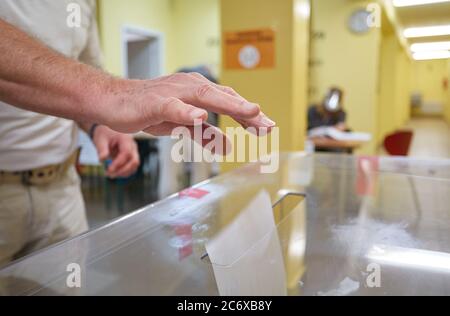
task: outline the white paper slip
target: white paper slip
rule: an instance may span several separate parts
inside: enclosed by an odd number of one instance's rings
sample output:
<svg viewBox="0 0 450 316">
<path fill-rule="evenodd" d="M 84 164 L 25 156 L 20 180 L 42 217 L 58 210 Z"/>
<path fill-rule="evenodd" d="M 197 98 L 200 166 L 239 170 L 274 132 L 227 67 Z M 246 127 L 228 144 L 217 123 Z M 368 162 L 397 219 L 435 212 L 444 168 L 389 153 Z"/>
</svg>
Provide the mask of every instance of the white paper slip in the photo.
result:
<svg viewBox="0 0 450 316">
<path fill-rule="evenodd" d="M 372 139 L 371 134 L 367 133 L 359 132 L 344 132 L 337 129 L 333 127 L 318 127 L 310 130 L 308 133 L 308 137 L 329 137 L 341 141 L 353 141 L 368 142 Z"/>
<path fill-rule="evenodd" d="M 286 276 L 282 253 L 273 214 L 270 197 L 267 192 L 261 191 L 239 214 L 232 223 L 206 244 L 206 249 L 213 267 L 216 281 L 220 295 L 225 296 L 264 296 L 268 295 L 275 296 L 287 295 Z"/>
</svg>

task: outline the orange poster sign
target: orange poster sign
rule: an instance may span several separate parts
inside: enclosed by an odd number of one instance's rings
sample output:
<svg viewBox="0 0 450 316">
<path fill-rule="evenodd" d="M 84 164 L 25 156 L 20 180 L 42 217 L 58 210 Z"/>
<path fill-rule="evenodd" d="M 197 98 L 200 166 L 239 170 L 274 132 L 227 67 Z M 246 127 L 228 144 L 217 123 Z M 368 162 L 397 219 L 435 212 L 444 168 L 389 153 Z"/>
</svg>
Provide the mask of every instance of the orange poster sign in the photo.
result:
<svg viewBox="0 0 450 316">
<path fill-rule="evenodd" d="M 224 35 L 224 65 L 226 69 L 248 69 L 271 68 L 275 67 L 275 32 L 271 29 L 262 29 L 258 30 L 254 30 L 233 32 L 226 32 Z"/>
</svg>

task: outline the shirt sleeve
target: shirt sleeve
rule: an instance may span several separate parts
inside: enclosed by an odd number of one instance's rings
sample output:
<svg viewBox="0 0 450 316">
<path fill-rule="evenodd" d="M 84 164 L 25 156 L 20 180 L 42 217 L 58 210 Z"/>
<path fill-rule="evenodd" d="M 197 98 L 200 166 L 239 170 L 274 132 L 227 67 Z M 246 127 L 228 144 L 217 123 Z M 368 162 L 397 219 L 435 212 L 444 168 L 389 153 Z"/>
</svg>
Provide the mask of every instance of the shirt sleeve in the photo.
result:
<svg viewBox="0 0 450 316">
<path fill-rule="evenodd" d="M 101 49 L 97 21 L 96 6 L 95 1 L 92 1 L 91 6 L 92 10 L 91 19 L 89 25 L 88 33 L 88 37 L 86 45 L 80 55 L 79 61 L 97 68 L 103 68 L 103 55 Z"/>
<path fill-rule="evenodd" d="M 320 118 L 317 112 L 317 110 L 315 106 L 310 106 L 308 110 L 308 131 L 314 128 L 321 126 Z"/>
<path fill-rule="evenodd" d="M 345 123 L 346 121 L 346 113 L 345 111 L 341 111 L 339 114 L 337 122 L 338 124 L 341 123 Z"/>
</svg>

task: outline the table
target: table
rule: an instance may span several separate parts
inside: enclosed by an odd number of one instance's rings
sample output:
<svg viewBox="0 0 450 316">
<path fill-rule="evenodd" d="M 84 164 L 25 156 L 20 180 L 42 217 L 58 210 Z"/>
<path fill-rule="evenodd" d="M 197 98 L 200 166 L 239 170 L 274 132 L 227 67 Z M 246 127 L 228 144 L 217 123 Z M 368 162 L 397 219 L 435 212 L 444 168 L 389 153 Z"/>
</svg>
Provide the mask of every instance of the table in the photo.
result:
<svg viewBox="0 0 450 316">
<path fill-rule="evenodd" d="M 327 137 L 311 137 L 313 138 L 309 138 L 309 139 L 314 145 L 316 149 L 335 149 L 352 152 L 352 151 L 361 147 L 365 142 L 357 141 L 341 141 L 337 140 Z"/>
<path fill-rule="evenodd" d="M 286 153 L 280 156 L 280 169 L 274 174 L 260 174 L 259 164 L 252 164 L 200 184 L 190 191 L 175 195 L 116 220 L 100 228 L 42 251 L 16 262 L 0 271 L 0 283 L 3 287 L 3 293 L 19 295 L 215 295 L 219 294 L 215 276 L 215 264 L 205 260 L 205 244 L 239 217 L 241 210 L 262 190 L 268 192 L 273 204 L 289 192 L 300 192 L 307 195 L 294 208 L 273 214 L 278 228 L 271 232 L 278 238 L 285 271 L 286 294 L 293 295 L 450 295 L 450 161 L 387 157 L 361 157 L 327 154 Z M 81 276 L 81 288 L 70 288 L 67 283 L 74 264 L 78 265 Z M 270 264 L 277 259 L 262 252 L 260 264 Z M 230 269 L 249 255 L 245 251 L 238 261 L 229 264 Z"/>
</svg>

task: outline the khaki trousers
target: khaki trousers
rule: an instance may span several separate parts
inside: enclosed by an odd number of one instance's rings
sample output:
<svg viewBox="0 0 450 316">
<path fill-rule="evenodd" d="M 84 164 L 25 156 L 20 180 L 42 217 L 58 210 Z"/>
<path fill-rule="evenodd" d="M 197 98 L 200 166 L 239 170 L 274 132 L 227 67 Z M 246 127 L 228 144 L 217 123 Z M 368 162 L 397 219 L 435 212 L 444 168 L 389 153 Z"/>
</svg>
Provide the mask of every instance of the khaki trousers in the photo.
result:
<svg viewBox="0 0 450 316">
<path fill-rule="evenodd" d="M 0 268 L 10 262 L 20 257 L 55 243 L 80 234 L 88 229 L 85 211 L 85 207 L 80 187 L 80 180 L 74 167 L 70 167 L 67 171 L 57 179 L 49 184 L 38 186 L 28 186 L 21 184 L 0 184 Z"/>
</svg>

